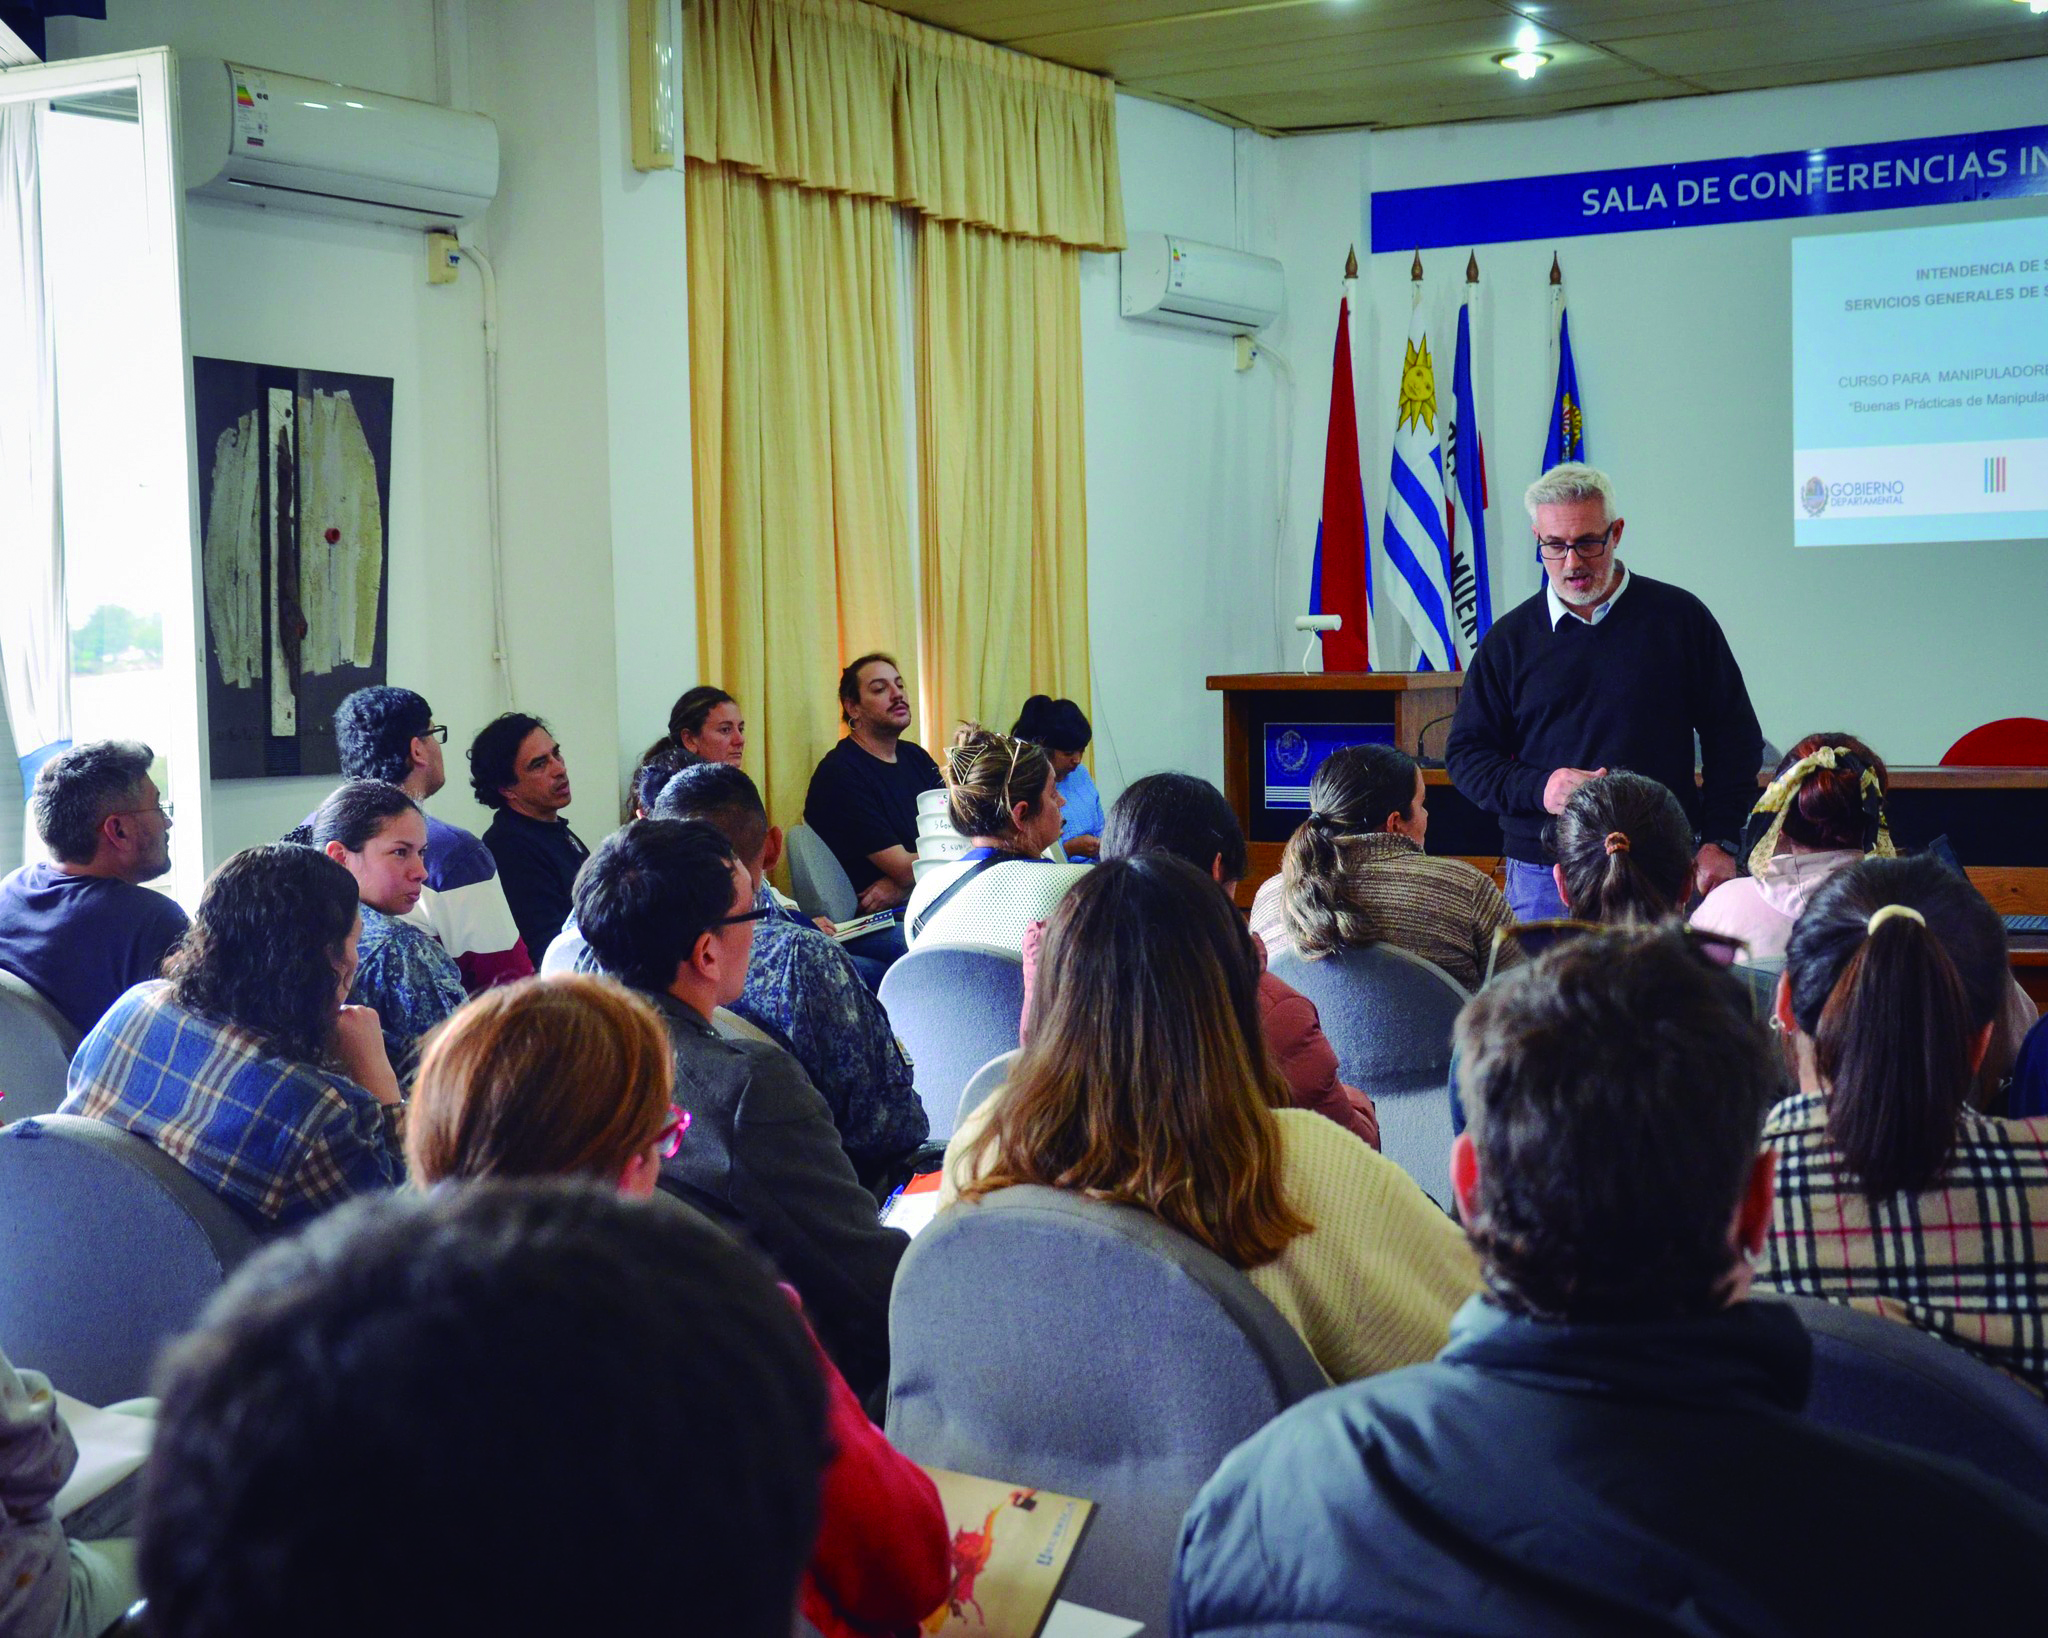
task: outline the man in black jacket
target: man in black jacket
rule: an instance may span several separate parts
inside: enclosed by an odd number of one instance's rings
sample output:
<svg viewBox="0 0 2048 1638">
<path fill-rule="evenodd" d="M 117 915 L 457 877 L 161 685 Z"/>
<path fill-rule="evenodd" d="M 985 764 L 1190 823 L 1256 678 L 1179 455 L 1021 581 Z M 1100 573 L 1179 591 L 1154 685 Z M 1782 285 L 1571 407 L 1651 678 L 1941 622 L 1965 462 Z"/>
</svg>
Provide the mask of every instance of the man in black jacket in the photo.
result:
<svg viewBox="0 0 2048 1638">
<path fill-rule="evenodd" d="M 1616 556 L 1624 529 L 1610 479 L 1597 469 L 1574 463 L 1551 468 L 1524 495 L 1547 580 L 1545 589 L 1495 622 L 1472 659 L 1448 741 L 1447 764 L 1457 790 L 1503 820 L 1508 901 L 1521 921 L 1563 914 L 1543 837 L 1545 824 L 1581 783 L 1610 768 L 1625 767 L 1669 786 L 1692 821 L 1697 843 L 1694 889 L 1701 895 L 1735 875 L 1736 841 L 1756 797 L 1763 739 L 1739 667 L 1715 618 L 1691 592 L 1629 572 Z M 1698 734 L 1700 779 L 1695 781 L 1694 733 Z"/>
<path fill-rule="evenodd" d="M 1793 1309 L 1748 1298 L 1750 1264 L 1772 1220 L 1774 1156 L 1757 1152 L 1763 1120 L 1783 1077 L 1737 983 L 1678 931 L 1589 934 L 1481 991 L 1457 1027 L 1471 1125 L 1452 1148 L 1452 1186 L 1490 1288 L 1458 1313 L 1439 1359 L 1322 1393 L 1286 1413 L 1233 1453 L 1197 1499 L 1184 1526 L 1172 1631 L 1184 1635 L 1421 1633 L 1479 1635 L 1989 1631 L 2048 1605 L 2048 1510 L 1969 1468 L 1804 1420 L 1812 1347 Z"/>
<path fill-rule="evenodd" d="M 908 1236 L 879 1224 L 874 1197 L 861 1185 L 843 1148 L 830 1108 L 796 1059 L 776 1044 L 724 1038 L 712 1028 L 711 1013 L 739 998 L 746 980 L 755 921 L 766 913 L 754 903 L 751 880 L 723 833 L 703 821 L 651 819 L 632 822 L 603 843 L 575 884 L 575 922 L 603 969 L 643 994 L 662 1014 L 674 1049 L 677 1104 L 690 1118 L 674 1157 L 664 1161 L 661 1186 L 740 1234 L 768 1255 L 801 1297 L 816 1332 L 855 1391 L 865 1397 L 887 1379 L 889 1295 Z"/>
</svg>

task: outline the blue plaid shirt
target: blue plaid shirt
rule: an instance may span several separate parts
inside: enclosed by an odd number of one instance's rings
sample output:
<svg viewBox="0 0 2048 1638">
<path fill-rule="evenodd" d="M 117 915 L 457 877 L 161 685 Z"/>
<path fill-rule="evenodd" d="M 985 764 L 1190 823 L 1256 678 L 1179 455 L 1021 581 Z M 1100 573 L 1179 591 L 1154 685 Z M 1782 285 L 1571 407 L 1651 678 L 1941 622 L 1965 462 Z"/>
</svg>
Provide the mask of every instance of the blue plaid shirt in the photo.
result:
<svg viewBox="0 0 2048 1638">
<path fill-rule="evenodd" d="M 295 1225 L 352 1196 L 399 1185 L 406 1176 L 394 1118 L 369 1092 L 337 1072 L 269 1055 L 253 1035 L 233 1025 L 206 1020 L 175 1003 L 166 982 L 154 981 L 128 990 L 82 1041 L 70 1066 L 68 1096 L 60 1112 L 104 1121 L 148 1140 L 260 1225 Z"/>
</svg>

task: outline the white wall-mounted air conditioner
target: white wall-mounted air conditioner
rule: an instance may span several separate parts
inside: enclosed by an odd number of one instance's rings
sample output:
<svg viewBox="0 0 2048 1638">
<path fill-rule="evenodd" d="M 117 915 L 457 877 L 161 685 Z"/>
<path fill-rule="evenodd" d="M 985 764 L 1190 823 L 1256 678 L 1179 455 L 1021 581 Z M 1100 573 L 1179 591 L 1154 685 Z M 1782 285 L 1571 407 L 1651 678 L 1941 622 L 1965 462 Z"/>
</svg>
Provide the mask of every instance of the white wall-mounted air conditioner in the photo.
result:
<svg viewBox="0 0 2048 1638">
<path fill-rule="evenodd" d="M 498 190 L 499 154 L 496 126 L 485 115 L 212 59 L 180 58 L 181 168 L 188 193 L 283 210 L 401 224 L 422 229 L 447 229 L 482 212 Z"/>
<path fill-rule="evenodd" d="M 1121 256 L 1121 308 L 1124 317 L 1227 334 L 1252 334 L 1275 320 L 1283 309 L 1283 265 L 1275 260 L 1163 233 L 1134 232 Z"/>
</svg>

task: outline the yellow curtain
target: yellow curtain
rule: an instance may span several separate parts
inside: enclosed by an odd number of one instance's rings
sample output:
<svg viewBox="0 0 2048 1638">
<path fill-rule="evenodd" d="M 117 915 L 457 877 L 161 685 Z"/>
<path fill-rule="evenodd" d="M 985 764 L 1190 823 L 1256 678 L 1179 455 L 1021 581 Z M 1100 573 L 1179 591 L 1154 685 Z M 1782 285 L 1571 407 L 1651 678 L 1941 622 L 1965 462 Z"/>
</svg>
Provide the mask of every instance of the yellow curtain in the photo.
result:
<svg viewBox="0 0 2048 1638">
<path fill-rule="evenodd" d="M 963 717 L 1006 731 L 1025 698 L 1036 691 L 1066 696 L 1089 709 L 1087 569 L 1079 303 L 1079 252 L 1068 246 L 1006 236 L 955 223 L 925 222 L 918 256 L 919 482 L 924 701 L 934 740 L 943 742 Z"/>
<path fill-rule="evenodd" d="M 688 158 L 728 163 L 767 177 L 906 205 L 927 216 L 1098 250 L 1120 250 L 1125 239 L 1117 156 L 1113 84 L 1108 80 L 946 32 L 858 0 L 698 0 L 685 10 L 684 140 Z"/>
<path fill-rule="evenodd" d="M 835 685 L 843 660 L 870 648 L 912 654 L 916 625 L 909 564 L 908 473 L 898 329 L 895 215 L 886 203 L 770 182 L 726 166 L 688 163 L 686 178 L 695 521 L 701 673 L 739 698 L 763 755 L 749 757 L 772 819 L 785 826 L 799 821 L 810 773 L 840 734 Z"/>
</svg>

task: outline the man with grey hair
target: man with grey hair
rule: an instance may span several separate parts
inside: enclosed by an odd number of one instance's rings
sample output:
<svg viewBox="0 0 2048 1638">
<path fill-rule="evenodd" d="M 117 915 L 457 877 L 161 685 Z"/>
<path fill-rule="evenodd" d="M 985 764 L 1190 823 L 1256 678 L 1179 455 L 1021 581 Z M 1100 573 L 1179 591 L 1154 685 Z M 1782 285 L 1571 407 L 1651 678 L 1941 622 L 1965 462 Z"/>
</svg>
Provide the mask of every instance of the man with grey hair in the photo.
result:
<svg viewBox="0 0 2048 1638">
<path fill-rule="evenodd" d="M 1509 904 L 1524 922 L 1563 914 L 1545 841 L 1545 827 L 1579 785 L 1612 767 L 1626 767 L 1670 787 L 1692 821 L 1697 846 L 1694 887 L 1701 894 L 1735 875 L 1736 840 L 1755 797 L 1763 740 L 1740 670 L 1718 623 L 1698 598 L 1681 588 L 1629 572 L 1617 556 L 1625 525 L 1609 477 L 1594 467 L 1566 462 L 1545 472 L 1524 495 L 1546 580 L 1543 590 L 1498 620 L 1482 642 L 1468 670 L 1448 744 L 1447 763 L 1457 789 L 1503 821 Z M 1700 745 L 1695 779 L 1694 734 Z"/>
<path fill-rule="evenodd" d="M 30 805 L 34 824 L 52 858 L 25 866 L 0 881 L 0 966 L 25 981 L 50 1001 L 83 1035 L 128 987 L 158 976 L 164 956 L 183 938 L 187 918 L 175 901 L 142 885 L 168 872 L 171 813 L 150 775 L 154 752 L 140 742 L 103 740 L 75 745 L 45 763 L 36 778 Z"/>
</svg>

